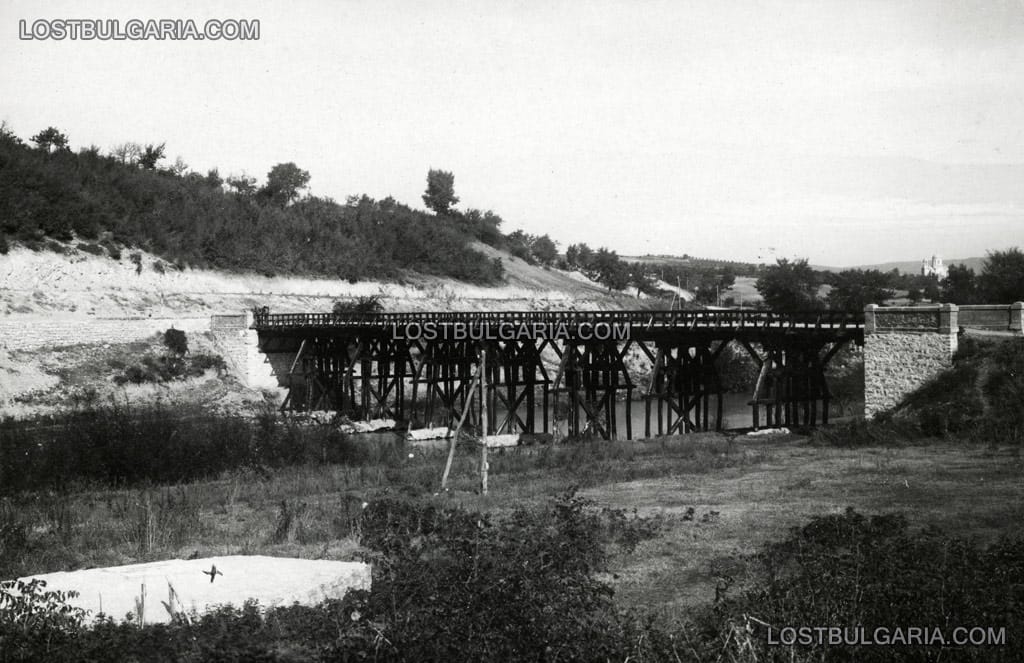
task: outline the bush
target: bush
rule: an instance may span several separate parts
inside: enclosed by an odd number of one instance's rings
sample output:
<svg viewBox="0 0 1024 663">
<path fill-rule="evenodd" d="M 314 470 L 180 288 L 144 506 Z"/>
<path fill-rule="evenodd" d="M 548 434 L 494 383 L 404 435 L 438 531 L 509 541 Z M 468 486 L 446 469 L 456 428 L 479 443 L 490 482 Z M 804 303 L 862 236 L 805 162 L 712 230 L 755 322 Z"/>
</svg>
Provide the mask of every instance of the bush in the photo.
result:
<svg viewBox="0 0 1024 663">
<path fill-rule="evenodd" d="M 98 244 L 79 243 L 75 245 L 77 249 L 83 252 L 98 256 L 103 256 L 107 255 L 107 251 L 101 246 Z"/>
<path fill-rule="evenodd" d="M 170 328 L 165 331 L 163 335 L 163 344 L 173 354 L 180 356 L 184 355 L 188 353 L 188 346 L 186 332 Z"/>
<path fill-rule="evenodd" d="M 1004 538 L 987 547 L 948 536 L 934 528 L 911 532 L 905 519 L 897 513 L 867 517 L 849 508 L 844 514 L 816 517 L 803 527 L 793 529 L 788 540 L 768 545 L 758 556 L 758 580 L 752 589 L 703 613 L 706 652 L 748 660 L 785 661 L 838 661 L 941 660 L 969 661 L 1024 661 L 1024 642 L 1014 636 L 1024 629 L 1024 537 Z M 766 624 L 774 625 L 776 639 L 782 626 L 816 626 L 863 627 L 870 635 L 877 626 L 892 629 L 914 626 L 943 629 L 947 638 L 955 626 L 1005 628 L 1006 647 L 930 647 L 911 644 L 899 647 L 857 646 L 768 646 Z"/>
<path fill-rule="evenodd" d="M 333 311 L 334 315 L 354 314 L 370 314 L 382 312 L 385 310 L 380 296 L 376 295 L 360 296 L 354 300 L 348 301 L 342 300 L 336 301 L 333 307 Z"/>
</svg>

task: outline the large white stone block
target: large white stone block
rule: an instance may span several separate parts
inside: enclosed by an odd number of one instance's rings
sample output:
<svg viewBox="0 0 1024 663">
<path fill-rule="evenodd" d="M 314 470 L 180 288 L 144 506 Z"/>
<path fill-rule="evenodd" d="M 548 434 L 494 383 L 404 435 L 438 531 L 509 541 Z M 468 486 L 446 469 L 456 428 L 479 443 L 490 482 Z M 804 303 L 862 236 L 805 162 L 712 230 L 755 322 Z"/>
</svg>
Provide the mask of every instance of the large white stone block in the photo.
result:
<svg viewBox="0 0 1024 663">
<path fill-rule="evenodd" d="M 101 612 L 120 621 L 129 613 L 138 618 L 140 610 L 143 623 L 165 623 L 171 620 L 172 612 L 207 612 L 219 605 L 229 604 L 239 607 L 247 600 L 254 599 L 263 607 L 284 606 L 295 603 L 311 606 L 330 598 L 340 598 L 353 589 L 371 589 L 371 566 L 363 563 L 256 556 L 225 556 L 188 560 L 168 560 L 148 563 L 28 576 L 20 580 L 42 579 L 46 581 L 45 591 L 77 591 L 79 596 L 68 601 L 71 605 L 91 611 L 92 618 Z M 211 582 L 211 573 L 215 566 L 216 573 Z"/>
</svg>

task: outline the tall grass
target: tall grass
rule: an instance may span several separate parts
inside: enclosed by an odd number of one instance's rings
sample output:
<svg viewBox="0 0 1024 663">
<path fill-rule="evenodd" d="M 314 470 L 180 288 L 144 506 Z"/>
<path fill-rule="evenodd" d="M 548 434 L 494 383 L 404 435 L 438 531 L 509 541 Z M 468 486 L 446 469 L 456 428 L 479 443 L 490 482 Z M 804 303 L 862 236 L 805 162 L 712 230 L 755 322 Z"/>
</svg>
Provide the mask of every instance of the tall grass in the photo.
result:
<svg viewBox="0 0 1024 663">
<path fill-rule="evenodd" d="M 394 463 L 403 453 L 398 439 L 370 445 L 358 442 L 329 426 L 309 426 L 286 420 L 274 412 L 265 412 L 254 421 L 243 417 L 211 415 L 196 407 L 172 408 L 163 404 L 132 406 L 114 401 L 31 421 L 3 420 L 0 424 L 0 495 L 51 489 L 63 490 L 83 484 L 123 487 L 156 484 L 172 484 L 214 477 L 226 471 L 249 467 L 259 470 L 309 464 L 376 465 Z"/>
</svg>

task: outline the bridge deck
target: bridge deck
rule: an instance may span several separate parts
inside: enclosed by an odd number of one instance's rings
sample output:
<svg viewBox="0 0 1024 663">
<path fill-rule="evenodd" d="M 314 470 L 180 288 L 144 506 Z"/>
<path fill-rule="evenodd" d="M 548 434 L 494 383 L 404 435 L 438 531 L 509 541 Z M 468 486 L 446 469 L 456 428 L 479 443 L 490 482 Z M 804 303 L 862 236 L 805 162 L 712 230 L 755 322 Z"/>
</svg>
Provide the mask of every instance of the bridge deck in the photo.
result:
<svg viewBox="0 0 1024 663">
<path fill-rule="evenodd" d="M 805 332 L 863 332 L 864 314 L 860 312 L 838 311 L 816 311 L 781 313 L 765 310 L 638 311 L 590 311 L 526 312 L 522 311 L 476 312 L 344 313 L 295 313 L 271 314 L 264 310 L 255 315 L 253 328 L 259 331 L 277 331 L 377 329 L 388 330 L 414 325 L 486 327 L 507 326 L 564 326 L 571 333 L 581 327 L 602 324 L 628 327 L 630 331 L 679 330 L 764 330 Z"/>
</svg>

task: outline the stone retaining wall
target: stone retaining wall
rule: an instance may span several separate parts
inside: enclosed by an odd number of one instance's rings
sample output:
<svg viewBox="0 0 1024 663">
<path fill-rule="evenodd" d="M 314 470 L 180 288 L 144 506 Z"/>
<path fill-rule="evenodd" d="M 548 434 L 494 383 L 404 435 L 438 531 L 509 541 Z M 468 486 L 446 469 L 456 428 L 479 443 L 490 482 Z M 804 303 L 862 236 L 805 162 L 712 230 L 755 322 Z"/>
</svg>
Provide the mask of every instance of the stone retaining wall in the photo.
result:
<svg viewBox="0 0 1024 663">
<path fill-rule="evenodd" d="M 210 330 L 212 320 L 208 317 L 187 318 L 102 318 L 87 316 L 56 319 L 52 316 L 12 316 L 7 318 L 0 318 L 0 347 L 10 350 L 28 350 L 37 348 L 133 341 L 146 338 L 172 327 L 190 333 L 202 333 Z"/>
</svg>

